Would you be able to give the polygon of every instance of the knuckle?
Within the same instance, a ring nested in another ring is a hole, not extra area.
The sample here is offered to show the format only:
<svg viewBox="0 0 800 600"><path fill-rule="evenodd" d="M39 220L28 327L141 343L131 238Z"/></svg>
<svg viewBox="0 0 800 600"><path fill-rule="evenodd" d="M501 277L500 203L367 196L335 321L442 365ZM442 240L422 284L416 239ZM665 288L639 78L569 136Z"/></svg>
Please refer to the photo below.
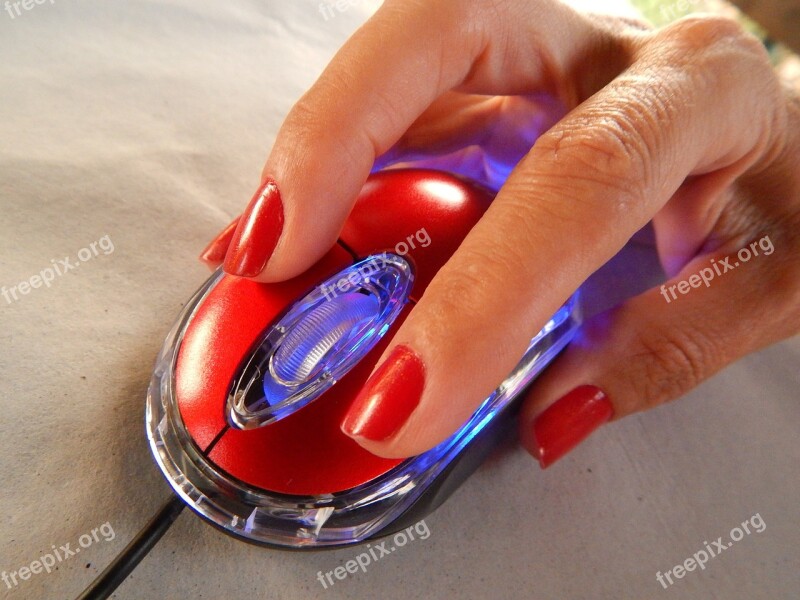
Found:
<svg viewBox="0 0 800 600"><path fill-rule="evenodd" d="M297 159L308 160L312 155L306 152L298 152L299 149L313 147L322 141L331 144L335 144L335 152L347 157L347 162L357 164L365 152L378 152L374 141L367 131L360 131L358 135L342 138L329 135L331 114L324 110L324 98L339 95L329 90L347 89L345 83L334 83L335 77L329 76L327 82L327 89L324 95L317 97L307 94L302 97L294 104L279 133L284 147L298 153ZM326 105L333 106L332 102Z"/></svg>
<svg viewBox="0 0 800 600"><path fill-rule="evenodd" d="M321 117L315 108L313 103L309 100L307 96L303 96L294 104L286 119L287 125L291 125L291 130L300 133L306 132L313 128L314 124L319 122Z"/></svg>
<svg viewBox="0 0 800 600"><path fill-rule="evenodd" d="M320 109L320 103L313 99L307 94L302 97L295 103L287 116L279 134L286 140L287 147L303 147L317 139L320 131L324 131L326 115Z"/></svg>
<svg viewBox="0 0 800 600"><path fill-rule="evenodd" d="M741 73L760 73L764 75L773 73L769 55L763 43L755 36L748 32L737 22L731 19L714 15L690 16L675 22L658 33L653 39L657 47L665 45L673 50L662 55L673 65L687 65L694 66L699 74L721 77L726 75L735 76Z"/></svg>
<svg viewBox="0 0 800 600"><path fill-rule="evenodd" d="M446 340L458 335L457 328L452 326L474 321L482 315L480 298L484 297L488 282L473 270L451 269L445 268L437 274L429 285L419 303L418 309L425 309L427 336L432 340ZM419 311L412 312L412 319L419 315Z"/></svg>
<svg viewBox="0 0 800 600"><path fill-rule="evenodd" d="M720 137L727 135L735 139L743 139L748 133L753 140L744 141L752 147L760 147L768 142L780 119L781 85L773 70L769 55L763 43L734 20L718 16L691 16L678 21L660 31L651 40L650 52L652 64L659 69L663 76L682 83L684 107L696 110L703 106L707 112L712 101L719 116ZM748 114L751 121L748 128L744 130L730 119L734 115Z"/></svg>
<svg viewBox="0 0 800 600"><path fill-rule="evenodd" d="M492 290L507 283L512 278L526 270L530 261L527 247L524 247L517 243L516 236L508 236L495 239L484 239L480 246L464 248L464 259L466 266L460 271L467 277L478 279L483 282L487 294L492 294Z"/></svg>
<svg viewBox="0 0 800 600"><path fill-rule="evenodd" d="M611 199L611 209L615 212L627 211L641 199L648 187L655 143L651 129L643 118L644 108L637 102L629 102L616 106L600 105L588 108L580 117L570 122L570 128L557 128L539 139L536 150L546 157L539 163L548 182L563 188L580 192L597 190L599 186L613 194L599 194ZM597 198L598 194L578 193L578 196Z"/></svg>
<svg viewBox="0 0 800 600"><path fill-rule="evenodd" d="M749 35L735 20L715 15L687 16L675 22L663 30L661 38L673 42L682 47L694 50L704 50L721 45L727 45L731 42L740 43L749 43L752 39L757 45L761 45L754 37Z"/></svg>
<svg viewBox="0 0 800 600"><path fill-rule="evenodd" d="M720 356L707 336L698 332L653 330L643 333L638 340L640 349L636 359L641 363L642 367L633 383L637 396L642 399L647 407L653 407L682 395L697 386L713 372L712 357Z"/></svg>
<svg viewBox="0 0 800 600"><path fill-rule="evenodd" d="M525 265L521 253L498 240L491 248L464 248L457 265L441 273L442 277L437 277L437 293L449 310L466 317L479 317L496 293L516 273L520 273Z"/></svg>

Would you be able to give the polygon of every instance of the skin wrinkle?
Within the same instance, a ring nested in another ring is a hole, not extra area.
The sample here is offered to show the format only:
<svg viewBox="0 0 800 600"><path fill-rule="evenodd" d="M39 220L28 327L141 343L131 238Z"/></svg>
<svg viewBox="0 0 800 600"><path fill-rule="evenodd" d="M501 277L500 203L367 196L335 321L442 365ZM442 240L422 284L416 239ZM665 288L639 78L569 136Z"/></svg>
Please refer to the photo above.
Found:
<svg viewBox="0 0 800 600"><path fill-rule="evenodd" d="M676 23L655 39L654 43L664 41L675 46L679 68L688 78L688 88L699 99L714 99L712 110L726 115L737 109L751 118L755 115L764 118L764 105L775 106L776 102L764 103L764 89L758 95L751 93L743 95L737 93L741 88L741 76L729 69L733 53L742 70L750 72L754 71L767 80L766 74L773 74L765 49L757 39L741 30L735 23L716 17L694 17ZM734 161L731 155L741 155L745 149L730 148L726 154L723 148L713 153L719 162L730 163ZM769 126L751 126L749 130L761 132L762 137L769 133ZM765 95L775 101L778 85L773 76L772 94ZM747 143L749 150L760 145L756 139ZM750 102L749 110L742 110L742 100ZM706 122L706 127L718 127L714 120ZM760 86L751 81L748 89ZM733 136L718 135L718 140ZM712 164L705 168L711 170L716 167ZM743 65L753 62L749 69Z"/></svg>
<svg viewBox="0 0 800 600"><path fill-rule="evenodd" d="M731 245L739 235L745 238L734 250L769 232L777 255L742 269L667 306L657 289L629 301L615 315L609 332L599 332L595 350L572 345L531 391L527 420L578 384L596 384L608 393L619 416L670 398L703 379L723 366L722 361L785 335L776 324L755 335L747 323L761 310L778 302L786 322L797 322L797 266L787 273L780 269L798 253L797 235L785 230L800 210L779 205L779 193L797 198L797 183L774 183L785 175L782 156L797 170L797 146L783 152L788 122L779 114L785 101L759 43L735 26L714 18L691 18L657 31L644 31L621 21L598 21L555 3L517 0L416 2L387 1L356 40L360 45L336 56L341 68L355 74L309 96L312 103L337 105L336 114L320 110L303 132L281 136L302 147L280 146L296 160L319 163L318 129L338 117L352 154L340 153L332 162L342 183L314 213L304 235L338 229L347 210L341 190L357 190L354 174L366 173L368 156L401 139L391 152L398 161L408 152L475 171L488 159L513 170L493 204L434 280L388 347L404 342L421 355L428 369L422 401L396 439L365 448L385 456L406 456L422 451L450 434L510 369L532 329L558 307L557 302L615 252L652 217L661 259L688 263L679 278L708 263L703 244L713 240ZM571 112L526 150L522 133L515 134L514 111L539 110L539 103L517 105L506 97L482 102L441 93L461 79L461 92L532 93L543 85L566 100ZM289 189L288 202L299 202L298 213L311 213L309 199L291 198L292 189L320 191L305 179L331 179L325 164ZM500 155L492 148L497 128L513 141L515 157ZM785 287L768 302L758 299L760 283ZM329 126L322 140L326 151L336 147L337 128ZM663 390L648 387L650 377L668 382ZM643 348L637 339L643 329L651 333ZM377 46L382 47L381 69L375 68ZM366 109L359 114L351 109L361 98ZM457 403L451 396L455 387L463 391ZM747 179L730 184L749 168ZM434 99L437 104L431 114L424 111ZM749 177L764 168L764 177ZM439 154L452 153L447 163Z"/></svg>
<svg viewBox="0 0 800 600"><path fill-rule="evenodd" d="M481 19L474 22L470 19L465 20L469 29L467 39L476 39L477 48L473 53L474 59L461 83L459 87L470 87L474 85L478 74L483 70L491 71L490 60L493 54L491 49L492 41L492 35L483 27L476 24L485 22L494 23L499 23L503 22L500 14L497 8L497 3L493 1L492 6L494 10L494 18L487 19ZM508 36L503 31L495 32L496 36L505 41ZM505 52L499 52L501 57L505 56ZM483 10L490 10L490 7Z"/></svg>
<svg viewBox="0 0 800 600"><path fill-rule="evenodd" d="M589 231L597 238L598 246L607 235L607 229L596 226L596 220L586 223L582 212L572 208L575 204L584 203L585 199L580 195L571 196L572 188L565 189L562 184L540 179L515 178L514 182L509 182L504 188L507 228L524 231L521 238L529 243L523 245L517 240L517 246L529 247L535 245L539 252L558 253L562 243L558 233L567 230ZM549 265L541 271L531 270L531 264L516 276L532 281L549 281L551 285L558 285L563 280L564 289L571 289L572 279L571 273L576 270L585 271L597 258L597 250L589 253L574 253L564 256L557 265ZM541 198L548 195L559 197L562 202L531 202L535 198ZM616 247L608 251L608 260L616 253ZM558 306L566 300L566 296L558 299ZM601 247L608 247L608 243L603 242Z"/></svg>
<svg viewBox="0 0 800 600"><path fill-rule="evenodd" d="M644 196L646 182L637 176L637 170L642 167L640 155L631 152L627 142L622 142L616 120L598 109L598 118L593 118L597 104L573 122L578 122L578 127L558 127L541 138L535 148L536 155L542 156L539 172L548 178L559 182L562 190L568 190L576 183L588 183L588 189L596 188L600 183L605 191L612 190L617 192L612 206L614 215L627 214L631 206L639 206L638 200ZM580 127L581 120L591 123L591 127ZM577 163L581 169L574 168Z"/></svg>
<svg viewBox="0 0 800 600"><path fill-rule="evenodd" d="M717 215L706 239L699 251L703 253L724 247L734 249L740 247L748 236L756 234L760 224L765 222L763 216L757 216L761 211L755 204L738 202L736 204L747 208L747 213L739 213L739 218L731 217L740 211L730 209L723 211L728 202L723 202L724 197L718 196L714 201L703 203L708 207L707 211L714 210ZM757 144L748 155L741 159L741 167L732 164L727 170L729 175L724 175L720 185L728 188L749 164L753 169L760 170L767 167L760 167L756 161L770 161L769 154L774 154L776 150L765 150ZM713 232L718 229L727 230L734 230L723 239L718 238ZM777 129L766 127L766 131L786 132L786 127L779 125ZM765 147L774 144L764 141L761 145ZM756 53L762 58L763 51L759 48ZM729 191L724 195L730 198L734 195ZM738 222L739 226L734 226L734 222ZM716 55L714 60L721 60ZM780 107L780 102L774 104ZM776 109L776 113L782 112Z"/></svg>
<svg viewBox="0 0 800 600"><path fill-rule="evenodd" d="M690 327L686 327L679 330L671 328L654 331L647 331L638 339L642 352L632 355L647 366L644 376L636 380L642 384L642 389L636 390L631 396L649 399L649 406L656 406L671 398L679 396L694 388L721 368L728 360L727 353L712 342L710 336ZM713 361L709 361L710 357L714 357Z"/></svg>
<svg viewBox="0 0 800 600"><path fill-rule="evenodd" d="M673 276L690 260L696 255L704 253L711 248L705 248L703 241L713 234L720 217L725 212L726 200L733 194L729 188L729 177L723 177L723 172L702 176L690 176L675 193L665 207L654 217L653 221L657 234L657 247L662 264L667 274Z"/></svg>
<svg viewBox="0 0 800 600"><path fill-rule="evenodd" d="M713 352L720 358L723 354L717 353L711 344L703 344L695 340L683 338L675 340L669 336L679 335L668 331L669 335L664 334L657 349L651 349L650 354L655 353L655 360L649 363L658 366L659 360L663 359L658 375L663 375L665 364L668 366L667 373L677 373L679 386L672 385L668 394L660 393L656 397L655 393L644 392L644 398L653 398L654 402L658 403L669 397L680 394L690 386L719 369L723 363L713 368L706 368L703 363L704 353ZM663 110L669 104L661 104L655 111ZM653 381L652 377L645 376L643 381ZM558 154L559 144L554 148L554 154ZM670 365L678 365L675 369L669 368ZM651 125L655 120L654 119L650 121ZM664 122L673 122L671 119ZM629 123L634 121L630 118Z"/></svg>

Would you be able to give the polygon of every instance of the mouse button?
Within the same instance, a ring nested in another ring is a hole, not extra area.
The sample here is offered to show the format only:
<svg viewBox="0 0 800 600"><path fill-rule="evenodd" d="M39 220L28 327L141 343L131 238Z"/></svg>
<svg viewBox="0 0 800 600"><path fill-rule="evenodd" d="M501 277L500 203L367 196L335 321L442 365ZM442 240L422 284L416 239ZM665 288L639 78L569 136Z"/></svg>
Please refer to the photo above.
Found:
<svg viewBox="0 0 800 600"><path fill-rule="evenodd" d="M383 253L371 256L339 272L320 283L306 295L294 301L280 317L270 324L235 374L227 398L226 415L229 423L236 429L250 429L268 426L302 409L319 398L367 355L388 331L409 300L414 283L413 269L408 261L394 254Z"/></svg>
<svg viewBox="0 0 800 600"><path fill-rule="evenodd" d="M341 232L340 239L360 257L384 251L403 256L415 264L416 280L413 298L419 298L432 278L452 255L489 206L493 197L489 190L479 185L445 172L420 169L399 169L379 172L370 176L362 190Z"/></svg>
<svg viewBox="0 0 800 600"><path fill-rule="evenodd" d="M306 272L290 280L280 283L266 284L234 276L224 275L199 303L184 332L175 367L175 395L183 425L200 450L205 450L227 424L224 414L226 399L230 384L242 360L267 326L292 302L320 281L353 262L351 255L337 245Z"/></svg>
<svg viewBox="0 0 800 600"><path fill-rule="evenodd" d="M302 409L266 427L246 430L228 429L207 456L217 467L248 486L276 493L307 496L337 493L366 483L384 474L400 463L402 459L385 459L368 452L341 431L340 425L351 403L358 393L390 341L391 336L386 336L351 370L337 384L330 388L316 401L309 404ZM406 305L392 327L395 332L411 309L411 305Z"/></svg>

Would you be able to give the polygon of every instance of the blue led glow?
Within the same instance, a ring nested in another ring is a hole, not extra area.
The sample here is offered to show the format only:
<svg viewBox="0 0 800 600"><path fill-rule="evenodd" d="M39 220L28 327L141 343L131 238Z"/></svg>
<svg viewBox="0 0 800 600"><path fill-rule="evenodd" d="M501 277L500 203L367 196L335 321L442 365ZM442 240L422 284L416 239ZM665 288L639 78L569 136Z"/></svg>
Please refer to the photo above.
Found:
<svg viewBox="0 0 800 600"><path fill-rule="evenodd" d="M531 341L525 354L515 369L493 393L486 399L467 422L449 438L432 449L399 465L396 469L400 471L413 463L413 472L417 473L426 472L430 465L439 462L443 468L492 422L497 414L511 403L518 395L558 354L573 339L580 325L579 295L577 291L556 313Z"/></svg>
<svg viewBox="0 0 800 600"><path fill-rule="evenodd" d="M368 353L389 329L407 301L413 285L413 270L406 260L396 254L384 253L371 256L334 275L294 304L280 320L269 328L259 346L234 382L228 400L228 418L233 426L243 429L262 426L289 415L318 397L333 385Z"/></svg>
<svg viewBox="0 0 800 600"><path fill-rule="evenodd" d="M520 393L554 358L575 335L580 321L579 303L576 296L571 297L533 339L518 366L482 404L466 424L447 440L430 451L408 459L382 475L348 490L309 496L292 496L246 485L210 464L187 439L181 422L174 388L175 372L181 337L196 308L222 276L219 271L192 299L181 314L162 348L148 393L146 418L148 438L154 457L175 491L202 516L228 531L253 541L295 548L328 547L361 541L378 534L408 511L469 445L497 419L504 419L509 405ZM324 290L317 289L289 309L280 321L267 331L242 372L238 373L230 391L228 419L238 428L256 427L281 417L282 411L296 411L298 404L286 403L285 387L276 381L262 389L262 369L292 325L317 304ZM400 261L388 272L396 274L401 285L391 294L391 285L383 289L401 311L411 284L411 272ZM365 339L377 339L389 330L391 318L381 325L373 324L363 329L366 337L356 340L359 348L366 344ZM323 393L341 373L326 371L314 379L313 393ZM238 424L234 423L233 405L257 394L250 413L237 413L236 418L245 415ZM386 281L364 276L364 285L382 286ZM314 399L312 394L299 397L299 405ZM331 356L331 364L339 369L346 365L334 361ZM338 275L325 283L334 285Z"/></svg>
<svg viewBox="0 0 800 600"><path fill-rule="evenodd" d="M380 315L380 301L375 295L351 292L322 303L304 315L286 335L270 361L270 373L278 380L289 385L296 385L304 382L317 373L319 367L323 367L328 354L332 350L346 338L369 324Z"/></svg>

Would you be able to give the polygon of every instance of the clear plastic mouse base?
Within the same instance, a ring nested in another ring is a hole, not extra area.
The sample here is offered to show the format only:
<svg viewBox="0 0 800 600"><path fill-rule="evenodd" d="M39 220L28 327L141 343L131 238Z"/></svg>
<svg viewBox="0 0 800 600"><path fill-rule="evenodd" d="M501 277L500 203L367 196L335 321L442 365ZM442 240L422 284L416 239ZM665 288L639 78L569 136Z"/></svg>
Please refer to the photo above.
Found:
<svg viewBox="0 0 800 600"><path fill-rule="evenodd" d="M231 534L261 544L298 549L332 547L355 543L378 536L413 505L431 484L459 455L464 449L555 357L573 337L580 321L577 295L571 297L531 342L522 360L509 377L487 398L464 426L446 441L429 451L406 460L384 474L360 486L340 492L315 496L292 496L250 487L222 472L202 454L190 438L182 422L175 395L175 368L183 335L198 306L223 275L218 270L187 304L168 335L158 357L148 392L146 410L146 426L149 443L156 461L172 487L194 511Z"/></svg>

